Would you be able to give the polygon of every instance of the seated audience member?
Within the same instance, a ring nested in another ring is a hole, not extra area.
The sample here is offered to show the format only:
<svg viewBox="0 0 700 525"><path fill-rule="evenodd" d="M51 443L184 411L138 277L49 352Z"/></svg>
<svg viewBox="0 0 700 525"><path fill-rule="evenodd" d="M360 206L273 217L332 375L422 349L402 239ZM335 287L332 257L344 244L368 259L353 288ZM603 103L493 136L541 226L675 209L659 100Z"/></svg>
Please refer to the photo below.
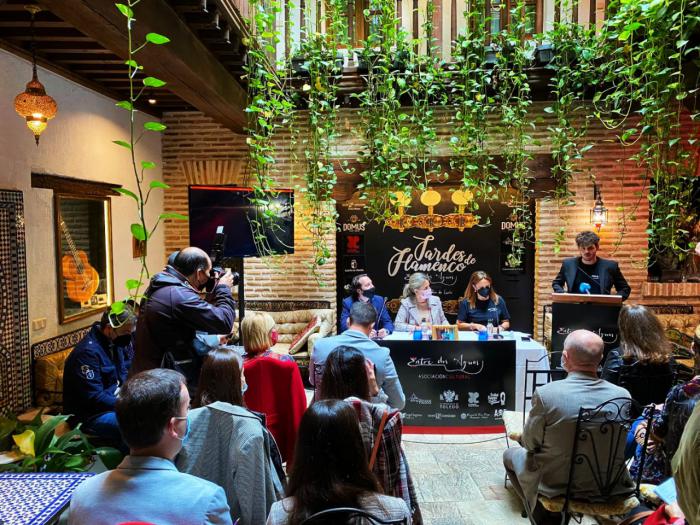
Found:
<svg viewBox="0 0 700 525"><path fill-rule="evenodd" d="M269 357L285 361L295 362L292 356L279 354L270 349L278 342L278 333L275 327L275 322L269 314L264 312L248 314L244 317L241 324L241 334L245 353L243 356L244 362L260 357Z"/></svg>
<svg viewBox="0 0 700 525"><path fill-rule="evenodd" d="M295 462L291 470L287 493L288 497L281 501L274 503L267 520L267 525L299 525L308 517L323 510L341 507L360 508L384 520L394 520L407 519L411 524L409 511L403 500L383 495L379 483L368 467L368 457L361 437L355 412L346 402L337 400L323 400L312 404L303 416L299 430Z"/></svg>
<svg viewBox="0 0 700 525"><path fill-rule="evenodd" d="M678 503L684 514L688 524L693 525L700 525L700 404L696 404L683 432L677 451L672 459L673 476L676 485L678 496Z"/></svg>
<svg viewBox="0 0 700 525"><path fill-rule="evenodd" d="M271 438L264 427L260 416L244 408L243 397L244 383L241 358L234 350L219 348L209 353L203 364L198 385L198 391L193 403L194 409L189 412L190 422L189 438L176 458L176 465L179 470L208 480L224 488L234 521L239 517L241 525L263 523L273 502L277 500L277 491L283 488L272 463Z"/></svg>
<svg viewBox="0 0 700 525"><path fill-rule="evenodd" d="M570 457L580 407L595 407L613 398L630 398L629 393L624 389L598 378L597 372L603 353L603 341L598 335L586 330L576 330L567 336L562 355L562 366L568 373L567 378L538 387L535 391L532 400L532 408L526 420L521 438L522 447L513 447L504 451L503 460L507 474L515 490L531 513L536 523L547 523L550 516L538 501L538 494L553 497L564 495L569 481ZM576 478L571 481L576 488L575 498L584 499L598 494L598 486L587 470L580 469L575 472ZM611 494L628 494L635 488L625 470ZM599 456L603 458L614 453L609 447L608 441L600 441ZM624 463L624 447L620 447L619 458L614 458L616 464ZM560 515L556 513L555 522L559 523Z"/></svg>
<svg viewBox="0 0 700 525"><path fill-rule="evenodd" d="M340 346L330 353L326 362L319 394L320 399L342 399L351 404L358 416L361 434L368 457L371 457L379 430L384 420L380 441L383 445L378 448L377 456L371 470L377 476L386 495L402 498L406 503L412 514L414 523L421 523L418 501L407 460L401 446L402 432L402 419L399 411L391 411L385 404L371 403L371 396L378 391L372 363L357 349Z"/></svg>
<svg viewBox="0 0 700 525"><path fill-rule="evenodd" d="M72 414L70 424L82 423L83 431L121 444L122 442L114 409L119 389L123 384L128 374L129 354L133 350L132 333L135 322L135 316L131 307L126 307L121 313L115 314L106 309L99 322L94 323L87 335L72 350L65 363L63 383L64 389L63 396L65 413Z"/></svg>
<svg viewBox="0 0 700 525"><path fill-rule="evenodd" d="M663 403L673 382L673 362L671 345L667 338L660 322L654 314L642 305L624 305L620 312L618 322L620 342L619 348L610 351L604 364L601 378L627 389L634 400L642 405Z"/></svg>
<svg viewBox="0 0 700 525"><path fill-rule="evenodd" d="M420 330L423 321L427 322L428 326L447 324L447 320L444 314L439 297L433 296L428 277L424 273L417 272L412 274L404 288L400 305L395 322L395 330L400 331L409 331Z"/></svg>
<svg viewBox="0 0 700 525"><path fill-rule="evenodd" d="M173 462L189 432L188 410L190 399L184 377L173 370L155 369L137 374L126 381L119 394L116 404L116 414L124 440L130 448L130 453L115 470L104 472L88 479L79 485L72 497L67 520L68 525L113 525L126 522L146 522L158 524L194 523L205 524L232 524L224 489L208 481L178 471Z"/></svg>
<svg viewBox="0 0 700 525"><path fill-rule="evenodd" d="M378 314L377 319L370 334L370 338L380 337L381 338L385 337L394 331L394 326L386 306L386 299L376 294L376 290L372 281L366 273L354 276L350 284L344 288L351 295L342 300L342 311L340 321L340 333L349 328L348 321L352 304L359 301L373 305Z"/></svg>
<svg viewBox="0 0 700 525"><path fill-rule="evenodd" d="M349 328L340 335L318 339L315 344L309 368L309 379L317 393L320 385L316 382L323 372L323 366L328 355L339 346L346 346L358 349L369 360L373 363L376 369L376 380L385 397L389 406L399 410L405 407L405 396L394 364L388 349L380 346L374 341L370 339L369 335L376 320L376 311L372 305L358 301L352 305L348 322Z"/></svg>
<svg viewBox="0 0 700 525"><path fill-rule="evenodd" d="M290 464L293 460L294 448L299 424L307 403L306 396L300 372L295 361L282 360L272 356L262 356L243 362L247 387L244 397L246 405L250 410L264 414L266 425L279 447L283 460Z"/></svg>
<svg viewBox="0 0 700 525"><path fill-rule="evenodd" d="M476 271L471 276L465 292L465 298L459 304L458 320L457 324L460 330L473 330L477 331L486 330L487 325L490 321L494 326L506 330L510 328L510 316L504 299L495 292L492 283L492 279L486 272Z"/></svg>

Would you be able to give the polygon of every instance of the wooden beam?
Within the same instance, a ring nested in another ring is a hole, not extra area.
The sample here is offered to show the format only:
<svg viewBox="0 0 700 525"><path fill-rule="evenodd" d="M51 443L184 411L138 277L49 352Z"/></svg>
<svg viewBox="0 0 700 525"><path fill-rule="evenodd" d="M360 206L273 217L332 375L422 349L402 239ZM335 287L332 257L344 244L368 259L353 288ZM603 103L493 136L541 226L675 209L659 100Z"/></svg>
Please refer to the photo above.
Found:
<svg viewBox="0 0 700 525"><path fill-rule="evenodd" d="M68 80L72 81L89 89L117 101L124 99L126 97L117 92L87 78L74 73L73 71L37 56L36 60L38 65L43 68L53 72ZM11 53L31 62L31 52L28 51L9 42L0 39L0 49L5 49ZM156 107L149 106L144 100L144 104L139 104L138 109L153 116L160 117L160 114ZM31 65L28 65L27 72L27 81L31 80Z"/></svg>
<svg viewBox="0 0 700 525"><path fill-rule="evenodd" d="M137 59L147 73L166 81L169 89L191 105L210 116L235 132L243 132L247 120L244 109L247 104L247 93L238 82L182 21L165 0L150 0L135 7L134 41L142 42L148 32L160 33L170 37L171 43L161 46L149 45L139 52ZM125 19L116 9L112 3L101 0L41 0L41 4L82 32L123 58L127 56L127 36Z"/></svg>

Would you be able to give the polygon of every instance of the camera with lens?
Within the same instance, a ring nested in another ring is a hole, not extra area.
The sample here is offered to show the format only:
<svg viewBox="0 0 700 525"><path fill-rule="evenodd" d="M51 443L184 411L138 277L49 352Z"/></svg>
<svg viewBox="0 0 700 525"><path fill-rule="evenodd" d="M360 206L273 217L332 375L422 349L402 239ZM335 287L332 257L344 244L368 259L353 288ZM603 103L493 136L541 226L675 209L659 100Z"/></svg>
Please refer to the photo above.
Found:
<svg viewBox="0 0 700 525"><path fill-rule="evenodd" d="M224 262L224 247L226 239L223 226L218 226L215 235L210 253L210 257L212 262L212 267L209 280L207 283L205 288L207 292L211 292L217 284L220 277L224 275L225 271L223 266ZM240 276L237 272L233 272L233 286L239 285L240 280Z"/></svg>

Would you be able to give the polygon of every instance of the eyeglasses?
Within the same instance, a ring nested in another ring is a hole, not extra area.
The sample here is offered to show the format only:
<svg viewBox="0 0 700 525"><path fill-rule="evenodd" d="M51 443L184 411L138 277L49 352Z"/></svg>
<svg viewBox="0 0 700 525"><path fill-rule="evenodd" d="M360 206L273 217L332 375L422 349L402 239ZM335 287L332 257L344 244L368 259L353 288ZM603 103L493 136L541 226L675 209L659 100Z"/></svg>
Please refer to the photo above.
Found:
<svg viewBox="0 0 700 525"><path fill-rule="evenodd" d="M130 307L126 306L124 310L118 313L110 312L108 314L108 321L111 327L115 329L121 328L121 327L130 322L133 322L135 315L133 311ZM122 319L119 319L121 315Z"/></svg>

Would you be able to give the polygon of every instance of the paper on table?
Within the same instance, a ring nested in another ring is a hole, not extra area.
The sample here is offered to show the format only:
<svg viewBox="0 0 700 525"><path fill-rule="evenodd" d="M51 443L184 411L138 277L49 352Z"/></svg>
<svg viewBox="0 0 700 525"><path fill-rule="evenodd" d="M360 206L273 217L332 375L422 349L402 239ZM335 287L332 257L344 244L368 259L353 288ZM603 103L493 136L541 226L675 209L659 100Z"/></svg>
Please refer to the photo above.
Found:
<svg viewBox="0 0 700 525"><path fill-rule="evenodd" d="M669 478L654 489L654 492L667 504L671 504L677 502L677 495L675 483L673 478Z"/></svg>

